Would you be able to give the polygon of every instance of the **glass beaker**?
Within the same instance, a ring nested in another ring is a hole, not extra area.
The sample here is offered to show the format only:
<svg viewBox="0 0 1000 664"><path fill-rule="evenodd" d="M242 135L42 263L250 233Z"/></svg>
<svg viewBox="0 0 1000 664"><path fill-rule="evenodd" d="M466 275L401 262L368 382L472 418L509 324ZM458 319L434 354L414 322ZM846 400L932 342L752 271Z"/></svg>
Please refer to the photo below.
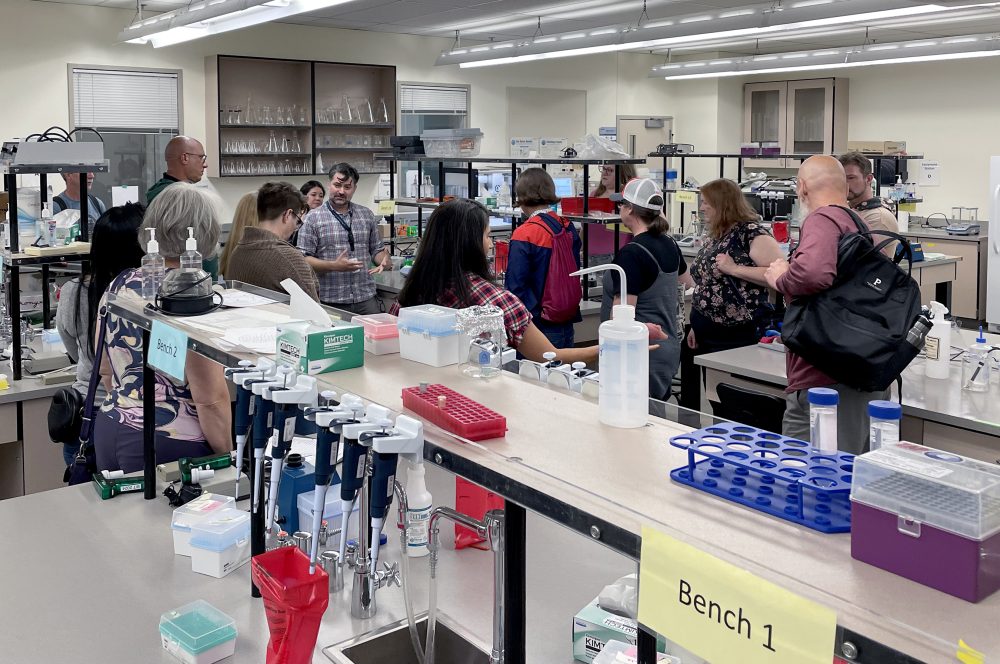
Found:
<svg viewBox="0 0 1000 664"><path fill-rule="evenodd" d="M460 353L460 361L459 370L465 375L486 380L500 375L502 368L502 355L506 342L503 313L498 307L491 305L483 305L465 308L457 311L458 329L462 335L464 352Z"/></svg>

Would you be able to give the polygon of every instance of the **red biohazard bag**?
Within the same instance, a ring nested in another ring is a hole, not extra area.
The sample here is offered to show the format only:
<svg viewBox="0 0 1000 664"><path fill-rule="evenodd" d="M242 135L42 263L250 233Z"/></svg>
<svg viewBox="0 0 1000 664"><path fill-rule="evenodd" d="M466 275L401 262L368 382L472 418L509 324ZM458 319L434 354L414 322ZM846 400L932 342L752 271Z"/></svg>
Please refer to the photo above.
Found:
<svg viewBox="0 0 1000 664"><path fill-rule="evenodd" d="M482 520L488 510L504 509L504 498L460 477L456 477L456 489L455 502L457 511L478 520ZM459 549L478 545L485 541L472 530L459 524L455 524L455 548Z"/></svg>
<svg viewBox="0 0 1000 664"><path fill-rule="evenodd" d="M308 664L312 662L321 620L329 601L328 574L318 565L310 575L309 558L296 547L280 547L251 558L252 578L262 595L270 636L266 652L266 664Z"/></svg>

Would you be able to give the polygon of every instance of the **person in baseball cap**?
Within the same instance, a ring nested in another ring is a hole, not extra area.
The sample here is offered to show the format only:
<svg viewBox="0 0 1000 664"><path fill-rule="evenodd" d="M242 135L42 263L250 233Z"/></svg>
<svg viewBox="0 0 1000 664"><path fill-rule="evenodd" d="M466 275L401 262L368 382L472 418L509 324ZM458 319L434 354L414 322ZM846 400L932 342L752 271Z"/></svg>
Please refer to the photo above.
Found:
<svg viewBox="0 0 1000 664"><path fill-rule="evenodd" d="M620 211L622 222L633 235L633 240L619 250L613 262L624 269L628 288L627 303L636 306L636 320L659 325L667 336L666 340L658 341L659 348L651 352L649 366L650 398L665 401L670 395L671 383L679 365L682 330L678 319L679 305L678 284L693 285L680 249L669 232L669 225L662 213L665 198L660 188L653 180L646 178L634 178L627 183L620 194L612 194L611 199L621 203ZM617 270L608 270L604 275L601 314L602 321L610 319L612 306L620 302L620 279Z"/></svg>

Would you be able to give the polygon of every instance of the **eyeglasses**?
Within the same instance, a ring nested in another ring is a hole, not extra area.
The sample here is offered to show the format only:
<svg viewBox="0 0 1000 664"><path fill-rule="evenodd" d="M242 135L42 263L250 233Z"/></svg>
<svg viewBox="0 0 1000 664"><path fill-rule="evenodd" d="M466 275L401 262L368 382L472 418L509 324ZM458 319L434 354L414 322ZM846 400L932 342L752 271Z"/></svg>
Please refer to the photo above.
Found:
<svg viewBox="0 0 1000 664"><path fill-rule="evenodd" d="M207 155L205 154L189 153L181 153L187 156L192 156L197 157L203 162L201 163L206 163L207 161Z"/></svg>

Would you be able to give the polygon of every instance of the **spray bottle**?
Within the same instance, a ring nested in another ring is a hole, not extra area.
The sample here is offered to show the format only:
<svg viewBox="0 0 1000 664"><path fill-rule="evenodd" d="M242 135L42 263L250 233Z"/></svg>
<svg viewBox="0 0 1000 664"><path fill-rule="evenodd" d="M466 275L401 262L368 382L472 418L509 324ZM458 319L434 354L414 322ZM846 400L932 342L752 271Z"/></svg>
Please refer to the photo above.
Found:
<svg viewBox="0 0 1000 664"><path fill-rule="evenodd" d="M406 552L409 557L422 557L429 554L428 543L429 533L428 529L430 516L433 504L432 496L427 488L425 478L425 470L422 456L417 455L407 461L406 476L406 487L408 500L407 519L407 545Z"/></svg>
<svg viewBox="0 0 1000 664"><path fill-rule="evenodd" d="M621 303L613 307L611 319L602 323L599 328L599 418L602 423L619 428L634 428L644 426L648 417L649 381L649 328L635 320L635 306L625 304L628 292L625 272L619 265L608 264L588 268L574 272L570 276L577 276L614 268L619 271L621 288Z"/></svg>
<svg viewBox="0 0 1000 664"><path fill-rule="evenodd" d="M925 360L926 375L931 378L944 379L949 378L951 341L951 323L945 317L948 313L948 309L941 303L934 301L929 304L932 326L926 337L925 346L926 362Z"/></svg>
<svg viewBox="0 0 1000 664"><path fill-rule="evenodd" d="M148 300L154 300L163 281L165 270L164 258L158 252L158 243L155 239L155 228L148 228L149 238L146 247L146 252L141 261L142 287L142 298Z"/></svg>
<svg viewBox="0 0 1000 664"><path fill-rule="evenodd" d="M180 257L180 267L183 269L202 269L202 256L197 249L197 241L194 236L194 231L193 227L188 227L188 237L185 244L186 250Z"/></svg>

